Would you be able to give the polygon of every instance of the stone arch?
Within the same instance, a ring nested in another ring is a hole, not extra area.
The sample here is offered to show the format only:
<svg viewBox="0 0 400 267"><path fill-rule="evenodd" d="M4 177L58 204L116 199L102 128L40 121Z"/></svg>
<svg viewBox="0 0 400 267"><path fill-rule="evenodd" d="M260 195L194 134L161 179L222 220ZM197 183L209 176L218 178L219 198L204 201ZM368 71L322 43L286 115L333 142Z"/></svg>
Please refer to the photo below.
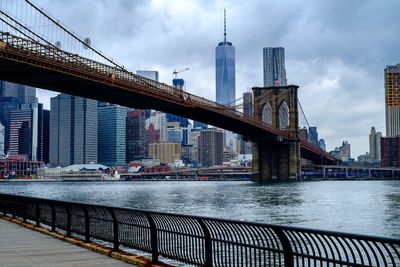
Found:
<svg viewBox="0 0 400 267"><path fill-rule="evenodd" d="M283 101L282 101L279 107L279 123L278 125L280 129L288 129L289 127L289 108L285 100Z"/></svg>
<svg viewBox="0 0 400 267"><path fill-rule="evenodd" d="M270 104L269 103L265 103L262 108L262 121L271 125L272 125L272 108Z"/></svg>

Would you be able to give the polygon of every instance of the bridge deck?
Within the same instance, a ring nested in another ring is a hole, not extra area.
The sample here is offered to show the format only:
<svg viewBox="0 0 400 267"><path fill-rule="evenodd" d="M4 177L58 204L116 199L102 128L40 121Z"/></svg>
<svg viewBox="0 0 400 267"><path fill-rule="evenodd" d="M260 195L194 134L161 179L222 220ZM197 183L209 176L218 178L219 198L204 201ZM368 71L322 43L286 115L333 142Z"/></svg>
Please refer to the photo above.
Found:
<svg viewBox="0 0 400 267"><path fill-rule="evenodd" d="M21 267L50 266L54 267L91 266L133 266L131 265L88 250L51 237L25 228L4 220L0 219L0 266L15 267Z"/></svg>

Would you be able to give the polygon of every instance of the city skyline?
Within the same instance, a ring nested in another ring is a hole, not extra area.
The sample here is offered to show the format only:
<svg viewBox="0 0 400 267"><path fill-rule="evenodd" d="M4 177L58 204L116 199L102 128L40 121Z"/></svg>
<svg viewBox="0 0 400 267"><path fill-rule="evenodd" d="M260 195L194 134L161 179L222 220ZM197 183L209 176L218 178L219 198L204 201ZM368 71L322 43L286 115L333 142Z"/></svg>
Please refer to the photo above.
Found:
<svg viewBox="0 0 400 267"><path fill-rule="evenodd" d="M383 70L386 65L398 64L400 57L394 52L400 41L391 25L398 25L399 19L394 11L399 9L399 3L388 1L374 1L364 2L330 1L323 4L316 1L299 2L290 4L274 1L266 3L254 1L240 4L228 1L206 3L199 1L169 3L156 1L137 4L120 1L115 4L104 1L73 3L66 9L64 1L35 1L42 7L80 35L91 38L93 45L120 62L133 72L137 69L154 69L160 72L160 81L170 84L173 69L191 68L179 76L186 81L188 91L215 101L213 49L222 36L223 30L220 26L223 15L222 9L226 8L231 19L229 23L229 40L235 43L237 72L236 95L239 96L253 86L262 86L262 47L279 46L285 48L288 84L299 84L299 98L311 125L318 127L320 136L325 139L329 151L346 139L351 143L353 156L365 153L368 149L368 135L371 126L384 133L384 85ZM37 91L41 99L50 94Z"/></svg>

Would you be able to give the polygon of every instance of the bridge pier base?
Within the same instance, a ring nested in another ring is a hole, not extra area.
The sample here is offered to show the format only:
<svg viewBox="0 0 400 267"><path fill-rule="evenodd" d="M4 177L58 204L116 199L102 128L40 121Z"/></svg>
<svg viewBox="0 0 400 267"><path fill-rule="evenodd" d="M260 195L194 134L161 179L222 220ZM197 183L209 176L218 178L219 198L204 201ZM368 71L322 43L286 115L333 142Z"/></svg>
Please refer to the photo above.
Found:
<svg viewBox="0 0 400 267"><path fill-rule="evenodd" d="M276 143L253 143L253 167L254 181L266 181L270 182L275 181L288 181L300 179L301 173L300 143L298 140L294 140L287 143L278 144Z"/></svg>
<svg viewBox="0 0 400 267"><path fill-rule="evenodd" d="M261 136L258 141L253 142L253 167L254 181L287 181L300 179L301 173L301 168L300 145L298 130L298 111L297 96L298 86L292 85L287 86L257 87L253 87L254 103L254 117L263 122L287 132L287 139L277 136Z"/></svg>

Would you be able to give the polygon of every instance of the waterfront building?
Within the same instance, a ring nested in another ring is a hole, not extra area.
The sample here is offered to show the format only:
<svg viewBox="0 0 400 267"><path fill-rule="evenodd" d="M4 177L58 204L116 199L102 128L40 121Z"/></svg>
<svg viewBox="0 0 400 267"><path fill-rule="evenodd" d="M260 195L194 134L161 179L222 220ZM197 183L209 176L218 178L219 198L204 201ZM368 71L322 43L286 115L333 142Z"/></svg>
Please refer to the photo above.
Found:
<svg viewBox="0 0 400 267"><path fill-rule="evenodd" d="M224 41L219 43L215 50L216 54L216 102L221 104L228 105L235 105L234 101L236 100L235 93L235 48L231 42L227 42L226 25L226 14L224 9Z"/></svg>
<svg viewBox="0 0 400 267"><path fill-rule="evenodd" d="M0 123L0 160L5 154L5 128L1 122Z"/></svg>
<svg viewBox="0 0 400 267"><path fill-rule="evenodd" d="M167 138L168 142L173 143L182 143L183 139L183 132L180 126L180 123L178 122L167 122Z"/></svg>
<svg viewBox="0 0 400 267"><path fill-rule="evenodd" d="M181 146L181 158L184 163L188 164L192 164L194 162L193 155L193 145L183 144Z"/></svg>
<svg viewBox="0 0 400 267"><path fill-rule="evenodd" d="M371 162L377 162L381 161L381 143L382 133L380 132L376 132L375 127L371 127L371 131L369 137L369 153Z"/></svg>
<svg viewBox="0 0 400 267"><path fill-rule="evenodd" d="M9 155L24 155L28 160L37 161L43 161L47 163L49 160L49 110L43 110L43 105L38 103L33 103L31 104L22 104L20 109L10 111L10 125L9 148Z"/></svg>
<svg viewBox="0 0 400 267"><path fill-rule="evenodd" d="M347 141L343 141L342 145L340 147L336 147L335 150L328 152L330 153L336 157L338 159L344 162L347 162L352 160L351 157L351 146Z"/></svg>
<svg viewBox="0 0 400 267"><path fill-rule="evenodd" d="M381 140L381 166L384 167L400 167L400 135L399 135L395 137L382 137Z"/></svg>
<svg viewBox="0 0 400 267"><path fill-rule="evenodd" d="M160 160L160 162L165 164L174 162L181 159L181 144L179 143L152 143L154 144L149 144L149 156Z"/></svg>
<svg viewBox="0 0 400 267"><path fill-rule="evenodd" d="M97 101L85 98L63 94L59 94L51 99L50 128L50 165L54 167L59 166L63 167L74 164L80 164L97 163L98 127L98 106Z"/></svg>
<svg viewBox="0 0 400 267"><path fill-rule="evenodd" d="M188 145L188 139L189 133L191 129L191 127L185 127L187 128L182 128L182 145Z"/></svg>
<svg viewBox="0 0 400 267"><path fill-rule="evenodd" d="M386 119L386 137L397 137L400 133L400 100L399 96L400 92L400 64L392 66L387 66L384 71L385 79L385 97Z"/></svg>
<svg viewBox="0 0 400 267"><path fill-rule="evenodd" d="M360 154L357 158L358 165L360 165L365 166L370 164L372 160L371 161L371 156L367 151L365 154L361 155Z"/></svg>
<svg viewBox="0 0 400 267"><path fill-rule="evenodd" d="M117 166L124 166L126 162L126 120L127 109L121 106L104 102L99 102L98 105L98 163L101 164L112 167Z"/></svg>
<svg viewBox="0 0 400 267"><path fill-rule="evenodd" d="M150 116L146 121L146 128L148 128L150 124L153 124L155 129L160 131L160 141L168 142L167 141L167 128L166 123L167 125L166 113L159 111L153 111Z"/></svg>
<svg viewBox="0 0 400 267"><path fill-rule="evenodd" d="M309 127L308 136L308 142L314 145L319 147L318 138L318 134L317 127Z"/></svg>
<svg viewBox="0 0 400 267"><path fill-rule="evenodd" d="M4 81L0 81L0 123L4 126L5 130L5 139L4 143L6 154L9 149L10 123L9 119L11 110L15 110L19 109L21 104L26 104L37 103L36 93L36 89L32 87L22 85Z"/></svg>
<svg viewBox="0 0 400 267"><path fill-rule="evenodd" d="M146 146L148 149L148 145L154 143L159 143L160 141L160 131L155 129L154 125L151 122L150 124L146 130Z"/></svg>
<svg viewBox="0 0 400 267"><path fill-rule="evenodd" d="M286 86L287 84L285 65L285 52L283 47L267 47L263 49L263 63L264 83L264 87L273 86Z"/></svg>
<svg viewBox="0 0 400 267"><path fill-rule="evenodd" d="M192 162L194 162L198 163L199 161L198 147L199 143L200 130L198 129L194 129L188 133L188 144L191 145L192 145L192 151L191 149L192 155L191 154Z"/></svg>
<svg viewBox="0 0 400 267"><path fill-rule="evenodd" d="M223 132L220 130L213 128L214 129L201 130L198 140L198 144L199 164L205 167L213 166L217 165L221 165L223 161L224 152L223 137Z"/></svg>
<svg viewBox="0 0 400 267"><path fill-rule="evenodd" d="M146 127L145 110L137 110L133 111L128 111L126 118L126 162L137 161L147 157L146 132Z"/></svg>

